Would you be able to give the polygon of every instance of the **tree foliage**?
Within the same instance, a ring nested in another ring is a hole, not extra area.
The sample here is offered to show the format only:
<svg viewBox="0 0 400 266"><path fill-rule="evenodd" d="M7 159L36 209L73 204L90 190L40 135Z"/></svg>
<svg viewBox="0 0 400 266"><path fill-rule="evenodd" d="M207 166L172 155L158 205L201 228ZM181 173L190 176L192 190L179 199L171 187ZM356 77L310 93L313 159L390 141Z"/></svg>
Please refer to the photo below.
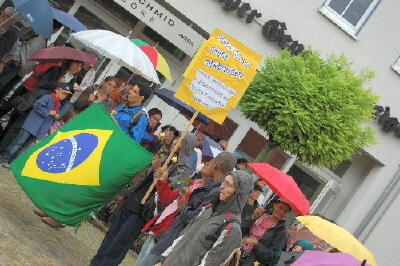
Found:
<svg viewBox="0 0 400 266"><path fill-rule="evenodd" d="M279 57L268 57L261 72L257 74L240 102L240 108L246 117L256 123L270 134L274 143L296 155L303 162L318 166L332 167L351 157L357 148L367 146L376 142L373 129L362 124L372 120L374 111L373 107L378 99L370 90L365 88L366 83L375 76L371 70L363 69L357 74L351 68L351 63L344 55L338 56L330 56L326 59L321 58L318 52L309 49L304 53L295 57L286 51L282 51Z"/></svg>

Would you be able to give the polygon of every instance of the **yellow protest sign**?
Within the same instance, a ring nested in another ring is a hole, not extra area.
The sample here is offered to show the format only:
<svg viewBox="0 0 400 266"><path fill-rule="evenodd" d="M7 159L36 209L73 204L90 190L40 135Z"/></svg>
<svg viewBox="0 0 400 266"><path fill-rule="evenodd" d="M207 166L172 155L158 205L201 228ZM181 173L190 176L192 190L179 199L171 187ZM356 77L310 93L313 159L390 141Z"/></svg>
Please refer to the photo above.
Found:
<svg viewBox="0 0 400 266"><path fill-rule="evenodd" d="M204 42L183 75L185 78L175 95L175 97L186 103L216 122L221 123L224 121L230 110L236 107L242 96L253 78L262 59L260 55L221 30L217 29L213 33L208 40Z"/></svg>

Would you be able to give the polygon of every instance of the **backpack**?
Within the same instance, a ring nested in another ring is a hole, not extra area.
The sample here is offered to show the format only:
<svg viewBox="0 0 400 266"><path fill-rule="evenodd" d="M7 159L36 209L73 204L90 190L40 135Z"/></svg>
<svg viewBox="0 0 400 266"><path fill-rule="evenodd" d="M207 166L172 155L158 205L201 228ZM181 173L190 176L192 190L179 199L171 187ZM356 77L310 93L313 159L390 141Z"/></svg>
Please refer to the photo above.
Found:
<svg viewBox="0 0 400 266"><path fill-rule="evenodd" d="M24 113L32 109L33 106L36 100L42 96L50 93L49 91L45 90L37 89L39 90L32 91L25 94L17 97L12 100L11 99L11 103L17 112L22 113Z"/></svg>
<svg viewBox="0 0 400 266"><path fill-rule="evenodd" d="M136 126L142 116L145 115L147 116L147 114L145 110L143 109L139 111L132 117L131 121L130 119L129 129L129 133L133 127Z"/></svg>

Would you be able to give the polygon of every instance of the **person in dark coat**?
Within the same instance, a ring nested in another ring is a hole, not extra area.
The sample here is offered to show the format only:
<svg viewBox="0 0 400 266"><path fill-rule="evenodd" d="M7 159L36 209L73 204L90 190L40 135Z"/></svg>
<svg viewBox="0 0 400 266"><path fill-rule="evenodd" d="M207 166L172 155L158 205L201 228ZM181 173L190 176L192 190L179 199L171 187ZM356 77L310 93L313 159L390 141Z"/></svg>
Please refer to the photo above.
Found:
<svg viewBox="0 0 400 266"><path fill-rule="evenodd" d="M223 265L228 262L236 251L240 249L242 235L240 227L241 212L252 188L253 184L248 173L241 171L234 171L225 177L221 185L220 193L213 200L212 207L205 208L185 229L182 234L164 254L165 260L161 265L166 266L189 265L206 265L210 266Z"/></svg>
<svg viewBox="0 0 400 266"><path fill-rule="evenodd" d="M207 163L207 168L202 170L212 169L213 174L206 174L214 177L211 179L207 179L202 187L194 190L187 202L187 206L183 206L180 211L179 215L177 215L169 229L159 236L155 245L151 252L151 256L156 256L160 257L174 241L191 221L195 217L200 213L203 207L211 203L213 196L219 193L221 184L224 177L233 170L235 163L235 159L231 153L225 152L220 154L221 155ZM201 176L197 176L198 179Z"/></svg>
<svg viewBox="0 0 400 266"><path fill-rule="evenodd" d="M1 155L2 162L8 164L15 154L19 152L22 147L27 147L37 139L43 139L47 134L54 121L60 117L58 113L61 105L61 101L71 94L71 90L66 83L57 83L53 93L44 95L35 101L32 111L29 114L16 138L14 139L6 149L5 153Z"/></svg>
<svg viewBox="0 0 400 266"><path fill-rule="evenodd" d="M245 224L249 223L254 212L259 206L257 201L262 191L262 188L255 183L252 191L250 194L245 206L244 207L242 213L242 225Z"/></svg>
<svg viewBox="0 0 400 266"><path fill-rule="evenodd" d="M182 190L173 190L170 185L169 181L159 179L157 183L157 190L163 190L159 193L159 197L163 204L169 204L164 209L168 214L161 213L158 217L154 217L158 222L153 221L150 225L150 221L146 226L152 234L144 244L137 260L137 266L142 266L151 265L159 261L160 254L165 251L190 221L201 212L202 207L210 203L213 195L218 193L223 178L233 170L235 162L235 158L231 152L222 152L201 168L200 173L192 183L191 185L202 183L203 185L195 189L190 193L191 189L182 197L178 200L175 212L171 211L178 194L182 194ZM151 250L157 242L157 250ZM162 220L160 216L166 216Z"/></svg>
<svg viewBox="0 0 400 266"><path fill-rule="evenodd" d="M2 153L7 146L18 134L35 101L40 97L51 92L55 87L58 82L68 83L68 88L73 88L72 93L74 92L74 78L77 72L79 72L82 64L80 61L68 60L61 66L51 66L55 63L50 64L51 67L47 69L45 73L41 73L40 77L30 77L33 79L28 79L24 84L24 93L12 100L12 105L15 109L11 114L6 128L1 136L0 149ZM62 109L58 112L62 117ZM29 80L33 81L27 83L25 83ZM4 112L0 113L4 115Z"/></svg>
<svg viewBox="0 0 400 266"><path fill-rule="evenodd" d="M154 180L154 169L160 168L162 159L156 156L151 169L148 170L143 179L139 184L124 192L121 196L125 199L117 213L113 215L110 228L107 232L103 241L96 254L92 259L90 263L91 266L104 266L119 265L124 258L135 240L141 234L141 229L149 220L153 218L155 211L163 211L158 204L154 189L144 204L140 203ZM184 140L176 163L171 161L167 169L169 175L176 180L179 180L186 175L184 174L189 168L182 163L187 160L183 157L188 157L187 150L194 147L194 136L188 134Z"/></svg>
<svg viewBox="0 0 400 266"><path fill-rule="evenodd" d="M16 12L14 8L10 7L7 7L0 12L0 79L0 97L2 97L8 92L7 90L8 84L15 84L15 78L18 74L19 64L20 42L18 39L18 30L13 26L17 20L16 19Z"/></svg>
<svg viewBox="0 0 400 266"><path fill-rule="evenodd" d="M16 11L14 8L10 7L5 7L0 13L0 25L2 25L0 28L0 60L2 60L10 51L13 47L18 38L18 34L16 29L12 26L16 23Z"/></svg>
<svg viewBox="0 0 400 266"><path fill-rule="evenodd" d="M265 214L260 217L250 226L242 226L243 235L247 235L243 240L242 253L239 265L244 266L252 266L255 262L259 262L261 265L272 266L279 258L279 254L285 248L288 238L287 229L285 225L285 217L290 213L291 209L290 205L282 199L280 199L273 205L271 214Z"/></svg>

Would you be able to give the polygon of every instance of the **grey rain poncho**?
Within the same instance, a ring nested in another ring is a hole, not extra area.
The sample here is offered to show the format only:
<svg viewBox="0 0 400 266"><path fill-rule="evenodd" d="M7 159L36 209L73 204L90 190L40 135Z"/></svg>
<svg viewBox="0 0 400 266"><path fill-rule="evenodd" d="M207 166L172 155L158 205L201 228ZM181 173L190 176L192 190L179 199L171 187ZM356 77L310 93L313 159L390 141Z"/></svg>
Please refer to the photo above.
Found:
<svg viewBox="0 0 400 266"><path fill-rule="evenodd" d="M226 263L231 257L241 246L241 242L242 236L240 226L241 212L247 200L253 185L250 175L243 171L236 171L231 173L237 185L237 192L229 199L225 201L216 200L216 204L212 207L206 209L201 212L197 218L192 220L183 233L163 255L168 255L163 266L190 265L205 265L214 266Z"/></svg>

